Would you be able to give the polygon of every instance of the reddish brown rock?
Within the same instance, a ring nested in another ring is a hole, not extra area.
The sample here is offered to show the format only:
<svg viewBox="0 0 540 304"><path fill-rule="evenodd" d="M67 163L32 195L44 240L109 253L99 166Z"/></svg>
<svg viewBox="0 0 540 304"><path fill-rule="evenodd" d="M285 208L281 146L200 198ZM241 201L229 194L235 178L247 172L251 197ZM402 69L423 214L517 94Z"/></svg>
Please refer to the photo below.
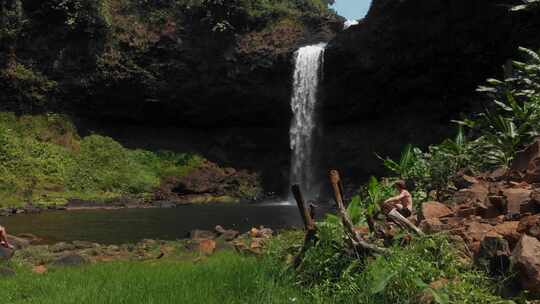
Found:
<svg viewBox="0 0 540 304"><path fill-rule="evenodd" d="M453 179L453 182L457 189L461 189L468 188L477 183L479 183L478 179L470 175L468 175L473 173L469 172L468 171L469 174L463 173L459 172Z"/></svg>
<svg viewBox="0 0 540 304"><path fill-rule="evenodd" d="M529 216L522 218L518 225L517 232L522 234L525 233L540 240L540 214L536 214L538 215Z"/></svg>
<svg viewBox="0 0 540 304"><path fill-rule="evenodd" d="M451 215L453 212L450 208L443 204L438 202L433 201L431 202L427 202L422 204L422 214L424 219L429 219L440 218Z"/></svg>
<svg viewBox="0 0 540 304"><path fill-rule="evenodd" d="M426 219L421 222L419 226L419 227L423 232L430 233L435 233L447 230L450 228L450 225L442 223L440 219L438 218L429 218L431 219Z"/></svg>
<svg viewBox="0 0 540 304"><path fill-rule="evenodd" d="M517 152L511 165L510 170L518 172L524 172L528 170L530 165L532 161L540 157L540 138L536 138L533 143L528 146L523 150Z"/></svg>
<svg viewBox="0 0 540 304"><path fill-rule="evenodd" d="M503 237L509 243L510 247L512 247L519 241L520 237L520 233L517 232L519 223L518 221L509 221L495 226L494 229L495 232Z"/></svg>
<svg viewBox="0 0 540 304"><path fill-rule="evenodd" d="M540 293L540 241L533 237L524 234L516 246L512 254L512 260L514 267L518 272L519 276L519 280L523 288L529 290L534 293Z"/></svg>
<svg viewBox="0 0 540 304"><path fill-rule="evenodd" d="M213 240L201 240L198 245L199 253L203 255L210 255L214 253L216 249L216 242Z"/></svg>
<svg viewBox="0 0 540 304"><path fill-rule="evenodd" d="M249 233L252 238L269 238L273 235L273 231L270 229L262 226L258 229L256 228L252 228Z"/></svg>
<svg viewBox="0 0 540 304"><path fill-rule="evenodd" d="M531 195L532 191L528 189L518 188L503 189L503 194L506 198L507 204L506 208L508 214L518 214L527 210L528 205L532 203Z"/></svg>
<svg viewBox="0 0 540 304"><path fill-rule="evenodd" d="M485 224L473 221L466 224L467 228L465 232L465 237L466 241L467 239L473 242L478 241L482 241L486 236L489 232L493 230L493 226L488 224Z"/></svg>

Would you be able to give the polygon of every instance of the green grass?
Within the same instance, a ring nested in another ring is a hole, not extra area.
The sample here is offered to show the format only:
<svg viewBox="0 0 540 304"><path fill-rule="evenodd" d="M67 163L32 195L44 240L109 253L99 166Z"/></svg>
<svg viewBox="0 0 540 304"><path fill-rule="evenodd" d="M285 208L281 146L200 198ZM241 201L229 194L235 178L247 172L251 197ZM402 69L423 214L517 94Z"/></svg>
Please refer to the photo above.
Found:
<svg viewBox="0 0 540 304"><path fill-rule="evenodd" d="M17 116L11 113L0 112L0 198L0 206L15 206L28 202L50 204L60 204L71 198L76 198L106 201L119 196L136 196L143 197L158 186L163 178L171 176L182 177L202 164L203 158L197 155L167 152L154 152L142 150L129 150L113 139L105 136L93 135L81 138L68 117L56 114Z"/></svg>
<svg viewBox="0 0 540 304"><path fill-rule="evenodd" d="M57 268L43 275L33 274L28 272L20 273L13 277L0 280L0 290L2 290L2 303L21 304L25 303L54 304L70 303L101 304L114 304L131 303L135 304L154 303L158 304L177 303L209 304L248 303L275 304L290 303L305 303L299 291L282 279L278 279L271 266L253 257L246 257L230 252L221 252L199 263L175 261L151 262L118 262L98 264L77 268Z"/></svg>
<svg viewBox="0 0 540 304"><path fill-rule="evenodd" d="M342 239L343 231L338 223L326 221L318 224L320 242L307 251L303 262L297 271L288 270L295 278L296 283L304 288L307 295L311 297L312 303L391 304L400 304L419 303L421 296L435 297L438 304L462 304L466 303L485 304L515 303L497 296L497 286L485 273L464 262L460 257L458 246L443 235L439 235L414 239L408 246L396 245L391 248L392 253L387 256L383 256L358 259L345 251L345 244ZM291 245L298 247L302 240L302 235L296 232L282 234L273 240L269 249L269 255L274 259L289 259L295 251L291 249ZM442 280L447 282L444 287L432 289L429 284Z"/></svg>

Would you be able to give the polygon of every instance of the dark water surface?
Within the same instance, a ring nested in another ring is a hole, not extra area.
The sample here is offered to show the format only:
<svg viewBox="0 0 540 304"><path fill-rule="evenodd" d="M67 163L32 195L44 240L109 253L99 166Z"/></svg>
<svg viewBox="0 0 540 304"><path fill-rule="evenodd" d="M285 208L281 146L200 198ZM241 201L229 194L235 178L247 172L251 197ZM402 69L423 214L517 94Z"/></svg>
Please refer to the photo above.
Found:
<svg viewBox="0 0 540 304"><path fill-rule="evenodd" d="M217 225L245 232L252 228L262 225L275 229L280 229L300 226L302 222L297 207L293 205L275 203L273 204L238 204L216 205L191 205L168 209L133 209L99 210L54 211L37 214L19 215L0 219L2 225L6 226L10 234L32 233L48 242L81 240L109 244L132 243L147 238L153 239L172 240L186 238L191 230L198 229L211 230Z"/></svg>

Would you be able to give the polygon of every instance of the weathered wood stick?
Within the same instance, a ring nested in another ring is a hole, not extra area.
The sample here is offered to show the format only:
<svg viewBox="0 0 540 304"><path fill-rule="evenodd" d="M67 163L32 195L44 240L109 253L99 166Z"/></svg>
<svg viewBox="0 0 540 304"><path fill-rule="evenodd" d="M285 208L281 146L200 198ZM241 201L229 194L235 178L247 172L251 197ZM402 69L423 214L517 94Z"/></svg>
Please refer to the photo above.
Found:
<svg viewBox="0 0 540 304"><path fill-rule="evenodd" d="M296 184L291 187L291 190L296 201L302 218L304 222L304 226L306 231L304 243L301 250L295 258L294 263L295 268L298 268L301 264L304 256L308 249L316 243L318 239L317 236L317 231L314 219L314 209L311 205L309 211L306 205L303 196L300 189L299 185Z"/></svg>
<svg viewBox="0 0 540 304"><path fill-rule="evenodd" d="M315 225L314 220L311 215L311 213L306 206L303 196L300 189L299 185L296 184L291 187L291 190L296 201L299 209L300 214L303 220L305 229L310 230L315 229Z"/></svg>
<svg viewBox="0 0 540 304"><path fill-rule="evenodd" d="M331 170L329 175L332 186L334 191L335 199L339 214L341 218L346 233L348 237L355 246L357 246L366 251L371 252L378 254L383 254L388 253L388 250L369 243L362 239L363 238L354 231L354 227L352 223L347 214L343 201L342 189L339 173L337 170Z"/></svg>
<svg viewBox="0 0 540 304"><path fill-rule="evenodd" d="M403 216L394 208L387 215L395 221L401 224L410 230L418 235L423 236L424 234L422 231L406 218Z"/></svg>

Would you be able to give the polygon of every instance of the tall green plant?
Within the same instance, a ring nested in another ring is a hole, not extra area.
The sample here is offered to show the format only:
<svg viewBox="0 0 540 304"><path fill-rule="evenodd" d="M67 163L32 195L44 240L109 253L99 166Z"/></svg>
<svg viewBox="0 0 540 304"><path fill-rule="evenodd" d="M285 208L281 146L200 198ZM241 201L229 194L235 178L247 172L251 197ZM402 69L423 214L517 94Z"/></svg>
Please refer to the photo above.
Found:
<svg viewBox="0 0 540 304"><path fill-rule="evenodd" d="M485 139L494 153L489 156L500 165L508 165L514 158L516 151L540 134L540 54L529 49L519 48L526 61L513 61L511 66L504 67L507 76L504 80L488 79L487 84L479 87L478 91L484 93L492 99L492 105L474 118L457 122L472 129Z"/></svg>

